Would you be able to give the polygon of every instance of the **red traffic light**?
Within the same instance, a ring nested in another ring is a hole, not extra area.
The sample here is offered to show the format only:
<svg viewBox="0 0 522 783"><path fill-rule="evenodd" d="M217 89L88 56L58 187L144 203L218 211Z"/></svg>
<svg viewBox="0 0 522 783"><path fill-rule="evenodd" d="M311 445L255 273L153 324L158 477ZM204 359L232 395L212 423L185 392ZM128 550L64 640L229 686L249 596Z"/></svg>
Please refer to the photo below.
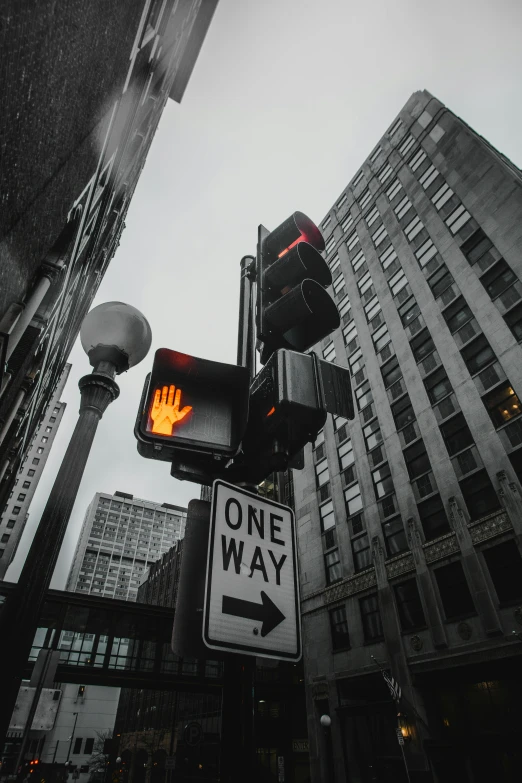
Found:
<svg viewBox="0 0 522 783"><path fill-rule="evenodd" d="M323 251L325 247L324 239L318 227L302 212L296 211L280 225L270 233L266 240L266 251L273 257L281 257L300 242L307 242L314 248L319 251Z"/></svg>

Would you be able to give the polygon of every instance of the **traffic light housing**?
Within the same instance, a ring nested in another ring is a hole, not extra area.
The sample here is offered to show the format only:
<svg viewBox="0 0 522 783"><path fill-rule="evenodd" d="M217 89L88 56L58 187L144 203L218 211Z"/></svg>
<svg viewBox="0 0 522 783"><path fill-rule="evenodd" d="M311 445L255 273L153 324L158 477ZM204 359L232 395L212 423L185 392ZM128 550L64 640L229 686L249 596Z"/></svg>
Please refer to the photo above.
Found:
<svg viewBox="0 0 522 783"><path fill-rule="evenodd" d="M325 289L332 283L331 271L320 253L325 247L324 239L317 226L302 212L296 212L270 233L264 226L259 226L256 262L257 296L256 325L257 339L261 344L261 360L264 364L276 349L283 348L305 351L340 326L340 317L334 301Z"/></svg>
<svg viewBox="0 0 522 783"><path fill-rule="evenodd" d="M349 419L354 419L354 411L349 370L318 358L314 353L304 354L284 349L274 352L251 385L248 427L243 440L242 449L246 462L253 465L258 477L273 471L284 470L299 453L306 443L314 440L318 432L324 425L328 411Z"/></svg>
<svg viewBox="0 0 522 783"><path fill-rule="evenodd" d="M226 461L238 451L247 422L250 374L247 368L207 360L163 348L156 351L152 370L145 382L135 428L135 435L138 441L138 452L144 457L172 462L176 461L201 466L209 462Z"/></svg>

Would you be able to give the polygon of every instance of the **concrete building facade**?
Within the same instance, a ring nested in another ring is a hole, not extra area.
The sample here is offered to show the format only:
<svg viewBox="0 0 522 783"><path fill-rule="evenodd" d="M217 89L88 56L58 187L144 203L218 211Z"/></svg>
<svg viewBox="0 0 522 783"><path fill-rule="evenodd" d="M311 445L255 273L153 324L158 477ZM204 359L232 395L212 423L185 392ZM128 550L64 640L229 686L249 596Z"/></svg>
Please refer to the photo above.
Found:
<svg viewBox="0 0 522 783"><path fill-rule="evenodd" d="M2 151L0 243L0 509L7 501L25 454L58 383L80 327L119 243L129 205L167 99L181 101L218 0L128 0L108 3L103 0L72 4L66 0L42 0L33 7L17 0L7 0L2 13L4 77L1 87L0 147Z"/></svg>
<svg viewBox="0 0 522 783"><path fill-rule="evenodd" d="M7 570L14 557L28 518L30 505L42 474L67 405L59 400L70 372L71 365L67 363L52 397L45 410L40 424L21 464L11 492L0 518L0 579L4 579Z"/></svg>
<svg viewBox="0 0 522 783"><path fill-rule="evenodd" d="M139 499L128 493L117 492L114 495L97 492L87 510L66 585L66 590L136 601L140 583L144 578L148 568L158 560L178 541L183 537L187 509L166 503L161 504Z"/></svg>
<svg viewBox="0 0 522 783"><path fill-rule="evenodd" d="M316 348L325 358L350 368L356 407L356 419L349 423L331 415L314 445L307 448L305 470L294 473L300 566L304 648L312 781L406 780L406 763L411 781L510 781L520 778L522 762L517 738L522 728L520 669L522 650L522 416L522 347L522 176L520 170L427 91L414 93L322 222L335 299L341 312L342 326ZM402 700L394 703L380 670L388 671L402 687ZM332 717L327 735L318 722L323 713ZM396 728L405 739L403 760Z"/></svg>

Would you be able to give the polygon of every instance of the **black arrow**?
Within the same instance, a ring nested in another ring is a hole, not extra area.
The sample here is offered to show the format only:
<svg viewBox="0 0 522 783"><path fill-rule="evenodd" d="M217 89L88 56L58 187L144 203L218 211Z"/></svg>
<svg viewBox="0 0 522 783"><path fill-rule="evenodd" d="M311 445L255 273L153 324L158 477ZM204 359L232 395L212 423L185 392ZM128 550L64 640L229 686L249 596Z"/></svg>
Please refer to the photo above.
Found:
<svg viewBox="0 0 522 783"><path fill-rule="evenodd" d="M286 618L264 591L260 591L262 604L252 602L228 596L223 596L222 603L222 613L245 618L262 622L261 637L266 636Z"/></svg>

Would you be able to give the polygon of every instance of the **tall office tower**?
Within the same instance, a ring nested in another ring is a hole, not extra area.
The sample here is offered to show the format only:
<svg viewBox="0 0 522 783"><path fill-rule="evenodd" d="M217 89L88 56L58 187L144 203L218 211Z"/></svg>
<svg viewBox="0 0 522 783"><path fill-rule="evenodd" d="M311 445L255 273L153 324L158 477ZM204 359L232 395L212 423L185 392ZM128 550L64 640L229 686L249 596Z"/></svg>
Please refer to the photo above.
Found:
<svg viewBox="0 0 522 783"><path fill-rule="evenodd" d="M166 503L161 504L135 498L131 494L117 492L113 495L97 492L86 513L66 586L67 590L135 601L139 585L146 570L158 560L183 536L187 509Z"/></svg>
<svg viewBox="0 0 522 783"><path fill-rule="evenodd" d="M11 493L0 518L0 579L4 578L8 567L14 557L28 518L29 508L44 468L67 404L59 400L65 386L72 365L67 364L60 378L54 393L47 406L35 435L24 457Z"/></svg>
<svg viewBox="0 0 522 783"><path fill-rule="evenodd" d="M406 762L413 780L461 781L514 780L520 776L522 624L522 416L522 348L522 171L428 92L413 95L323 220L327 260L333 273L333 288L342 316L342 326L318 347L325 359L350 367L357 412L353 423L330 417L313 447L307 447L305 470L294 474L300 562L304 649L313 783L334 779L327 766L331 758L337 780L404 779ZM390 671L403 693L397 708L378 667ZM318 721L326 713L333 721L327 738ZM397 744L397 719L405 744Z"/></svg>
<svg viewBox="0 0 522 783"><path fill-rule="evenodd" d="M24 455L56 387L80 327L119 244L129 206L166 102L170 99L181 102L218 0L128 0L117 2L94 0L72 6L67 0L39 0L28 13L26 5L15 0L2 3L3 60L10 65L1 81L0 94L2 109L0 126L2 211L0 225L0 509L6 503Z"/></svg>

